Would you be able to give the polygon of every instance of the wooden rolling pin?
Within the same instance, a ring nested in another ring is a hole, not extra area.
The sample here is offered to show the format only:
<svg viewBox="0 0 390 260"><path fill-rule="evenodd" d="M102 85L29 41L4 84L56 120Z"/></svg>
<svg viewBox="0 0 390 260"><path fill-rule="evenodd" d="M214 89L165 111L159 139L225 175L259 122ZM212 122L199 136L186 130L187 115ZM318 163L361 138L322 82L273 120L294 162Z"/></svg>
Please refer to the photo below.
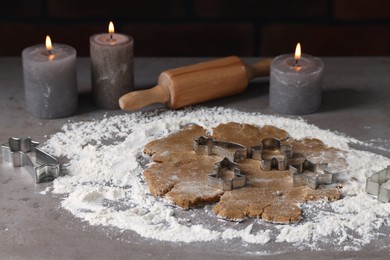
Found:
<svg viewBox="0 0 390 260"><path fill-rule="evenodd" d="M162 72L158 79L158 85L150 89L130 92L120 97L119 102L121 109L126 110L136 110L151 104L158 103L162 103L174 109L236 94L243 92L251 79L261 76L269 76L271 59L262 60L257 63L250 65L246 65L239 57L233 56L229 57L223 58L210 61L169 70Z"/></svg>

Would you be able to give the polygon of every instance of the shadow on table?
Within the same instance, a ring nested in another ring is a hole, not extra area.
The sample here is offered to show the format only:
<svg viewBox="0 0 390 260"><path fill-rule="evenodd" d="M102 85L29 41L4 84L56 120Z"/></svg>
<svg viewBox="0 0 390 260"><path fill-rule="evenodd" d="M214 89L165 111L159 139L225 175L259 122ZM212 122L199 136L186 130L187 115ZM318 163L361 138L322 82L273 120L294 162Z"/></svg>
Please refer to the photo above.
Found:
<svg viewBox="0 0 390 260"><path fill-rule="evenodd" d="M257 109L264 110L268 110L268 103L264 100L268 100L269 90L269 84L268 80L254 81L250 83L245 91L239 94L214 100L209 101L205 103L201 103L200 105L211 106L224 106L229 107L229 105L235 106L239 103L243 103L243 108L246 106L251 107L255 104ZM339 110L356 107L369 105L369 103L376 102L371 98L366 98L373 93L371 93L367 90L339 89L328 89L323 91L321 111L323 112ZM92 101L92 94L89 92L83 92L79 94L79 106L76 115L81 115L100 110ZM150 106L149 106L143 110L151 110ZM165 106L161 105L158 105L159 108ZM256 101L260 99L260 103Z"/></svg>
<svg viewBox="0 0 390 260"><path fill-rule="evenodd" d="M138 110L132 111L124 111L119 108L110 110L111 109L104 109L99 107L94 104L92 94L88 92L81 92L83 93L79 93L79 105L77 110L75 114L75 116L80 116L85 115L96 112L103 111L111 115L115 115L134 112L139 111L150 111L163 108L166 107L162 104L152 104Z"/></svg>
<svg viewBox="0 0 390 260"><path fill-rule="evenodd" d="M79 104L78 108L76 112L76 115L80 115L95 111L99 110L99 108L95 105L93 103L92 98L92 94L90 93L79 93Z"/></svg>
<svg viewBox="0 0 390 260"><path fill-rule="evenodd" d="M372 99L367 98L367 96L372 94L369 91L365 90L341 89L330 89L328 90L324 90L322 94L322 104L321 111L329 111L340 110L348 108L351 108L359 106L363 106L367 105L371 102L373 102Z"/></svg>
<svg viewBox="0 0 390 260"><path fill-rule="evenodd" d="M269 86L268 78L264 78L259 80L251 82L245 91L239 94L227 97L215 99L204 103L200 103L199 105L210 106L224 106L228 107L235 104L244 102L247 103L255 102L255 100L261 98L265 98L268 96ZM92 95L89 91L83 91L79 93L79 106L77 111L75 115L81 115L86 114L100 110L93 102ZM152 110L158 108L162 108L165 106L161 104L157 104L148 106L140 110ZM268 102L262 102L263 105L266 106ZM258 102L255 103L258 105Z"/></svg>
<svg viewBox="0 0 390 260"><path fill-rule="evenodd" d="M245 101L247 103L253 102L253 100L261 98L268 96L269 88L269 84L268 80L264 80L266 81L256 82L252 82L250 83L245 91L239 94L210 101L209 101L205 104L208 106L225 106L229 107L229 104L233 104Z"/></svg>

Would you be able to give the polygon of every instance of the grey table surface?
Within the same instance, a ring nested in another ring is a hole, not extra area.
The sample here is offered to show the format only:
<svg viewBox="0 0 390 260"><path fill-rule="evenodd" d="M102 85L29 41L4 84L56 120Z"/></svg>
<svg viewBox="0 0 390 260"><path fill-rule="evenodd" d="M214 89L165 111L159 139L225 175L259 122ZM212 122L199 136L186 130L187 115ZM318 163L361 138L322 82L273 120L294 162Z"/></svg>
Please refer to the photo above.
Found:
<svg viewBox="0 0 390 260"><path fill-rule="evenodd" d="M225 259L248 258L256 258L260 256L242 253L247 249L238 245L231 247L227 242L219 241L204 243L177 244L146 239L132 232L120 232L113 228L93 227L75 218L68 212L60 207L60 198L40 194L50 183L35 185L29 175L14 173L23 169L14 169L0 162L0 258L21 259L29 258L46 259L177 259L181 258L196 259L221 258ZM390 158L390 57L373 57L371 58L324 58L325 70L323 85L323 105L318 113L302 116L308 122L321 128L344 133L359 140L373 144L373 146L363 148ZM0 57L0 141L5 142L11 136L23 137L29 136L36 140L45 141L50 135L59 131L62 125L70 120L75 121L82 121L102 118L106 113L108 116L130 112L100 110L92 104L90 93L90 75L89 58L78 58L78 82L80 97L80 105L76 115L68 118L49 120L36 118L25 112L21 59L14 57ZM277 114L268 106L268 78L263 78L252 81L245 93L202 104L206 106L220 106L233 108L243 111L254 111L266 114ZM301 259L318 258L381 258L388 259L388 249L381 248L381 244L390 244L390 238L385 236L380 243L372 243L363 247L360 251L335 251L331 248L322 251L302 250L288 250L283 254L268 256L274 259L297 258ZM137 58L135 62L135 81L137 89L148 88L154 85L160 72L167 69L207 60L206 58ZM162 107L154 104L144 109L149 110ZM247 62L255 62L256 58L247 58ZM376 145L384 149L376 149Z"/></svg>

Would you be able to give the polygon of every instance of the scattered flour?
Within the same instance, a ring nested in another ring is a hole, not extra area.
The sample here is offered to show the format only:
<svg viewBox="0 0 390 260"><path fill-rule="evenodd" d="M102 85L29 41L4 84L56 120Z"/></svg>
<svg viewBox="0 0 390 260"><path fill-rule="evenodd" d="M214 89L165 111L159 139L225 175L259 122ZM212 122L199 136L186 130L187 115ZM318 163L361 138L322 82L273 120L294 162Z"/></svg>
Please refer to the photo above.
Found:
<svg viewBox="0 0 390 260"><path fill-rule="evenodd" d="M40 194L45 195L50 191L50 187L47 187L46 189L40 192Z"/></svg>
<svg viewBox="0 0 390 260"><path fill-rule="evenodd" d="M104 118L97 121L69 123L63 126L62 131L51 136L43 148L55 156L64 156L70 160L66 167L67 175L54 180L53 194L66 194L61 205L76 216L94 225L113 226L123 230L133 230L143 237L166 241L181 242L209 241L220 239L228 240L239 239L248 244L285 243L321 250L321 244L336 246L341 250L355 250L381 235L379 228L389 225L390 204L380 203L365 193L365 178L387 166L390 162L388 158L372 153L351 149L348 143L362 143L355 139L310 125L301 119L295 119L251 113L246 113L224 108L194 108L177 111L168 111L140 112ZM229 222L218 222L224 224L209 226L210 219L217 219L211 214L204 219L194 218L190 210L183 214L187 217L177 217L177 209L150 195L142 174L143 170L141 161L146 161L142 152L145 144L154 139L163 137L187 124L197 123L211 131L212 127L224 122L235 122L262 125L270 124L288 131L293 138L311 137L321 139L325 144L348 151L346 157L349 171L341 175L340 179L349 180L342 189L344 199L330 203L319 202L303 205L305 219L296 225L271 225L258 220L238 224Z"/></svg>

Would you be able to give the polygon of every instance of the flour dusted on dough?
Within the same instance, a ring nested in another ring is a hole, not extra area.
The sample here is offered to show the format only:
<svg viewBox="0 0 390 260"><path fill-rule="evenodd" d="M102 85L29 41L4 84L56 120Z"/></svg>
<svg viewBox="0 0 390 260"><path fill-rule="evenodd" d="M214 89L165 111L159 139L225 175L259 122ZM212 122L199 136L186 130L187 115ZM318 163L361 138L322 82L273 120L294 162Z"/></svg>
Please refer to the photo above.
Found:
<svg viewBox="0 0 390 260"><path fill-rule="evenodd" d="M139 112L104 118L95 121L71 123L64 125L61 132L55 134L46 142L44 149L54 155L67 157L69 161L66 166L67 175L56 179L53 184L52 194L68 194L62 201L61 206L92 225L113 226L123 230L133 230L143 237L166 241L186 242L241 239L243 243L253 244L282 243L288 242L297 245L320 250L323 244L342 250L357 249L382 235L380 229L384 225L388 225L387 219L390 215L390 204L380 203L365 193L365 178L390 164L390 159L372 153L351 149L348 144L360 141L327 130L323 130L300 119L296 119L265 115L258 113L248 113L222 108L196 108L176 111ZM234 122L258 125L273 125L288 131L291 136L297 139L308 137L321 139L326 145L348 151L345 155L349 171L338 177L345 183L342 191L344 198L338 201L327 203L316 202L306 205L304 210L308 213L304 221L294 225L275 225L265 224L260 220L235 224L228 222L222 222L210 225L211 217L204 213L199 219L191 211L179 212L182 216L178 218L177 209L149 194L142 172L144 159L143 150L146 143L179 130L182 126L195 123L209 130L219 124L228 122Z"/></svg>

